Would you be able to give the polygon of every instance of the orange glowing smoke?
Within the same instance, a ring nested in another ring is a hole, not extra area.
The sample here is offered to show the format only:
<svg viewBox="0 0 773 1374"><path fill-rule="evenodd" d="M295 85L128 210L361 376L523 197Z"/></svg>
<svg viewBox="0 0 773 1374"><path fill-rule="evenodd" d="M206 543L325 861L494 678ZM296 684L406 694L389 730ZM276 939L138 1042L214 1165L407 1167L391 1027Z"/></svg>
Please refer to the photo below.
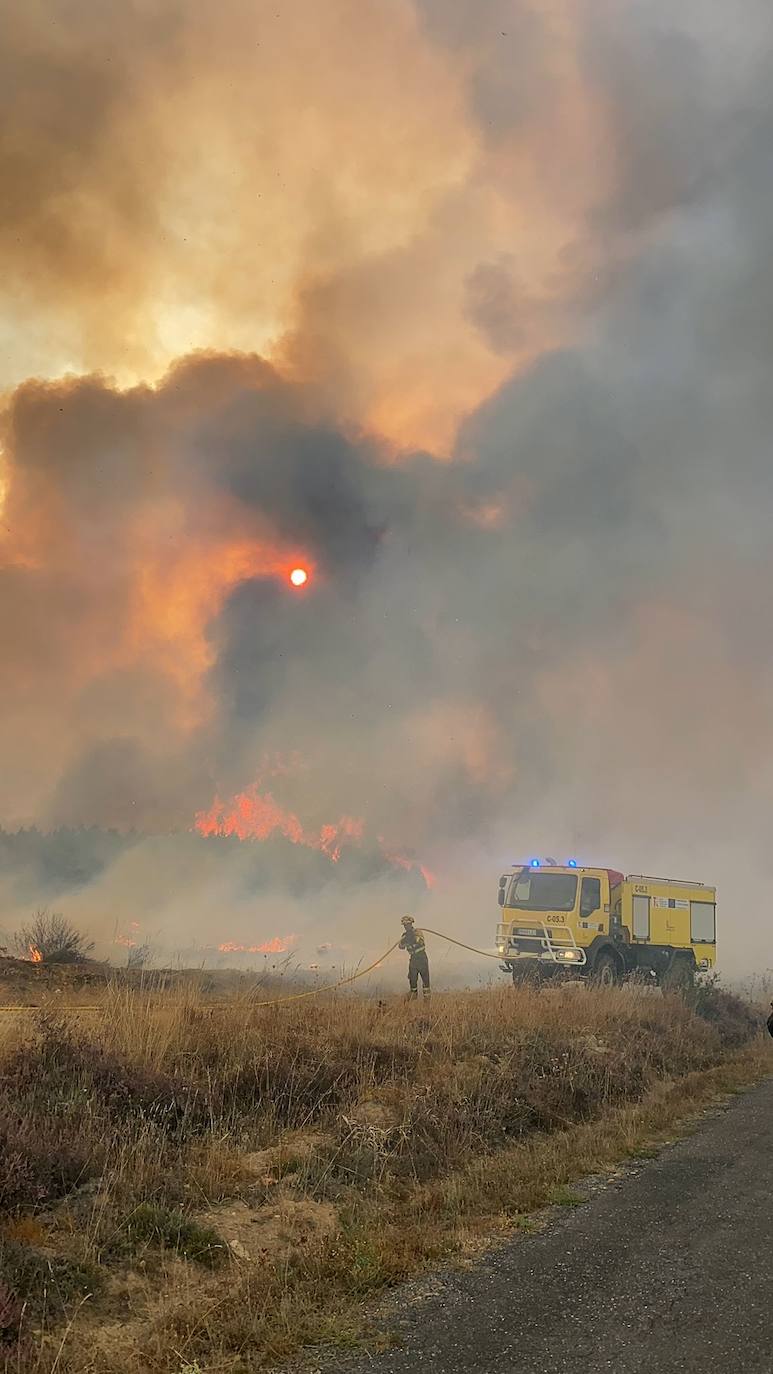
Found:
<svg viewBox="0 0 773 1374"><path fill-rule="evenodd" d="M185 507L174 502L156 509L150 529L145 534L132 611L129 651L153 654L170 677L178 684L186 708L179 718L187 729L199 723L210 704L201 683L213 662L213 651L205 633L207 624L215 616L234 587L253 578L288 579L299 590L313 574L313 562L305 551L289 550L271 539L257 536L242 527L233 532L221 528L205 539L181 544L174 533L187 518ZM230 512L217 516L221 523L234 516ZM295 581L298 574L304 574L302 583ZM303 566L293 560L303 557Z"/></svg>
<svg viewBox="0 0 773 1374"><path fill-rule="evenodd" d="M258 945L247 945L231 941L223 943L218 946L218 951L222 953L277 954L287 953L296 942L298 937L294 932L284 937L277 937Z"/></svg>
<svg viewBox="0 0 773 1374"><path fill-rule="evenodd" d="M43 958L42 952L36 947L30 944L29 949L29 958L32 963L42 963Z"/></svg>

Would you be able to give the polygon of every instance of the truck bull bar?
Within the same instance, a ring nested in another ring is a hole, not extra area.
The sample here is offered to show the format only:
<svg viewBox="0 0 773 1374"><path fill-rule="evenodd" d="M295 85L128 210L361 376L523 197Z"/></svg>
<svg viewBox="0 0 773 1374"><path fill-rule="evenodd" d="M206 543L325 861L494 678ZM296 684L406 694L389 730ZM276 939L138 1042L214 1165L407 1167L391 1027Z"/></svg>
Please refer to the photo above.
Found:
<svg viewBox="0 0 773 1374"><path fill-rule="evenodd" d="M585 949L577 945L572 930L566 923L551 921L549 926L544 920L529 919L528 928L525 922L521 933L513 933L513 922L499 922L497 929L497 949L508 964L516 960L536 960L572 967L584 966L587 961Z"/></svg>

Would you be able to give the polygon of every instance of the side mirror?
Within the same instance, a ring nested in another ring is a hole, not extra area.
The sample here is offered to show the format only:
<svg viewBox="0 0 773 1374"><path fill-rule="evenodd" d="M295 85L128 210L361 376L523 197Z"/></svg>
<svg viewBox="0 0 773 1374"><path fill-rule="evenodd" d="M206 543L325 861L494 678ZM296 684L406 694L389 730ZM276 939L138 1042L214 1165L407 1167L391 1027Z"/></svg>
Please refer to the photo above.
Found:
<svg viewBox="0 0 773 1374"><path fill-rule="evenodd" d="M500 887L498 894L498 903L500 907L504 907L505 898L505 894L504 889Z"/></svg>

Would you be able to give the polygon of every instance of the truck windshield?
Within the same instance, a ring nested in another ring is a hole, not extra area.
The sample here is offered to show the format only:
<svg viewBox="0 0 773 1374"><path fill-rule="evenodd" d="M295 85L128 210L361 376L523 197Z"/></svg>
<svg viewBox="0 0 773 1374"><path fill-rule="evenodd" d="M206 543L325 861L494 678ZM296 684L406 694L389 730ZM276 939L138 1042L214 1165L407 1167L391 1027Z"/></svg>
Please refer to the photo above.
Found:
<svg viewBox="0 0 773 1374"><path fill-rule="evenodd" d="M510 882L505 903L506 907L537 911L570 911L574 908L577 886L577 878L571 875L525 870L521 874L514 876Z"/></svg>

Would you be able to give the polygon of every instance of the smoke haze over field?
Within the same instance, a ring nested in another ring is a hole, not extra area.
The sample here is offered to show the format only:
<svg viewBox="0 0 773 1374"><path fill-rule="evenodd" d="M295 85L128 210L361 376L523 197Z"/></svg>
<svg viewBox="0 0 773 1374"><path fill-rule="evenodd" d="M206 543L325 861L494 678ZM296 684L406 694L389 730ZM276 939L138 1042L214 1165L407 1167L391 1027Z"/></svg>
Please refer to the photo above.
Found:
<svg viewBox="0 0 773 1374"><path fill-rule="evenodd" d="M212 875L210 859L176 865L136 846L66 905L104 936L132 910L179 942L227 936L262 940L286 929L371 949L408 900L426 920L491 943L499 868L534 851L719 883L723 966L736 971L772 961L759 882L766 869L773 772L773 669L771 425L773 14L762 0L736 7L601 0L394 0L390 3L210 0L20 6L1 0L0 101L9 135L0 154L0 385L4 390L0 468L0 825L133 827L147 835L191 829L197 814L251 794L282 810L284 837L341 834L368 847L375 866L315 902L294 895L278 870L257 897L240 872ZM432 890L398 883L401 860L437 874ZM288 586L293 566L310 569L305 589Z"/></svg>

